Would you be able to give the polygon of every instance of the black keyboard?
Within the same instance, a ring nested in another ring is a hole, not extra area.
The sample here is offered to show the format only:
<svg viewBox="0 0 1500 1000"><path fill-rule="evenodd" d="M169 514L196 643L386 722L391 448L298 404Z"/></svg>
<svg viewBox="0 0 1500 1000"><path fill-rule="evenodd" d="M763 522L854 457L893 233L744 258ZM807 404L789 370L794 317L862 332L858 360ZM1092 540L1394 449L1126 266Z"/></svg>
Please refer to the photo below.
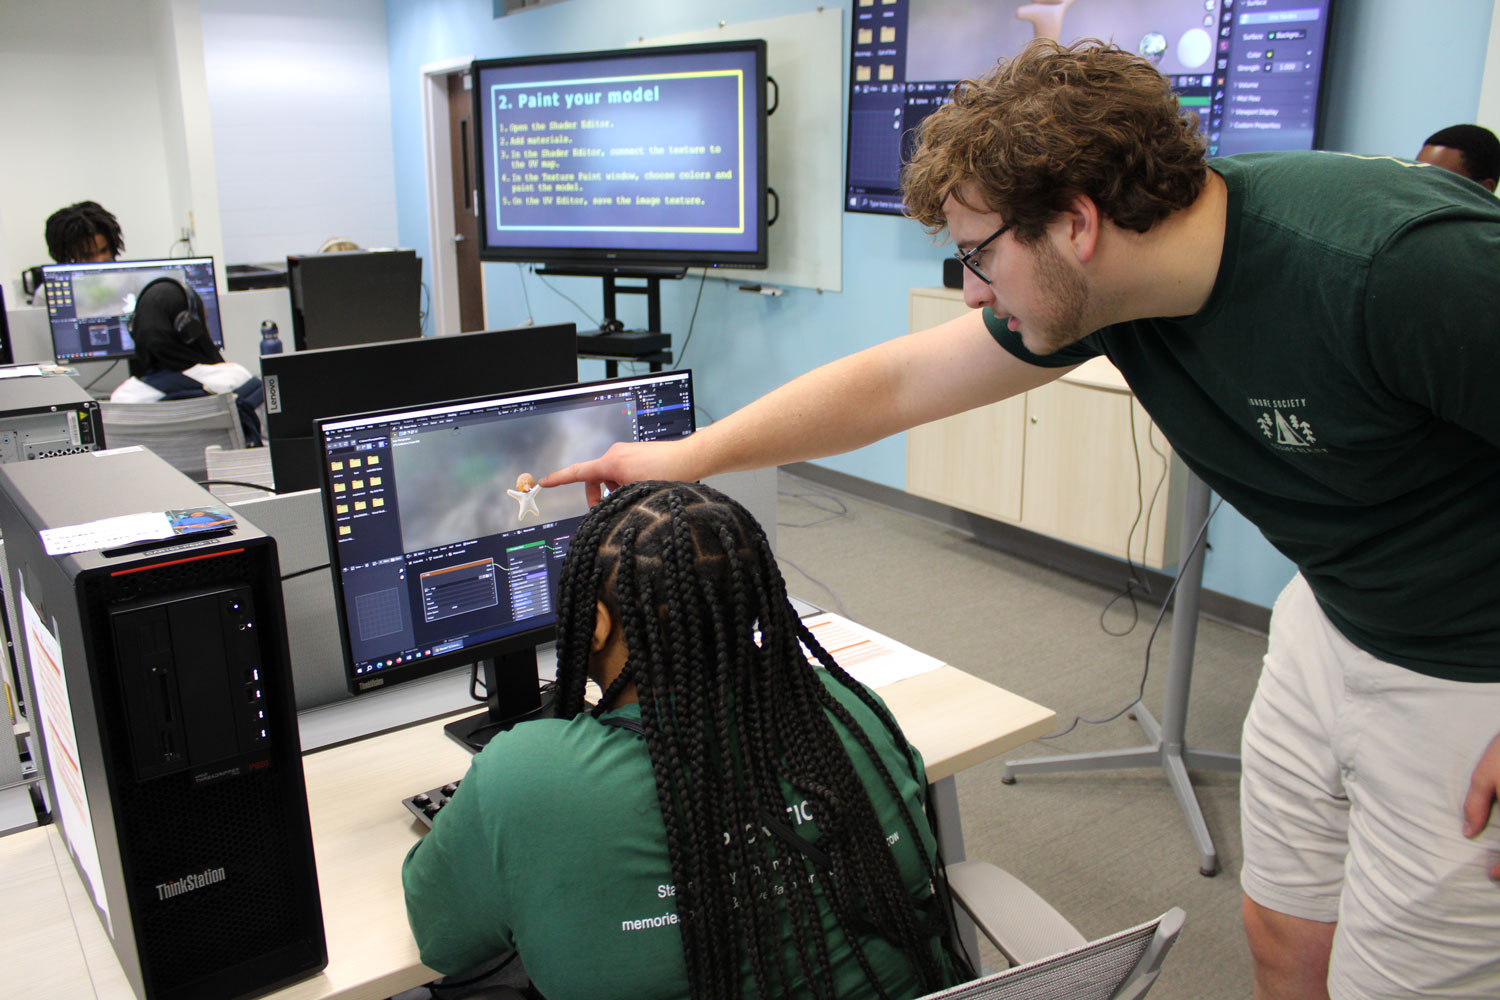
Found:
<svg viewBox="0 0 1500 1000"><path fill-rule="evenodd" d="M443 808L456 792L460 784L459 779L438 788L426 791L401 800L403 804L423 826L430 829L437 814Z"/></svg>

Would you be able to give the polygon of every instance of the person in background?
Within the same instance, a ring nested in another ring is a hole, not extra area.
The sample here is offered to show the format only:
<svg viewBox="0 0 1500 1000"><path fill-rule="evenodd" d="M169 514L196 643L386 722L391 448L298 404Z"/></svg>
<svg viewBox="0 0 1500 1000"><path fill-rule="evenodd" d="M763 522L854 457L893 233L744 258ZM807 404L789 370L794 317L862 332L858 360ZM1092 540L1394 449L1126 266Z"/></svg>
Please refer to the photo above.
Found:
<svg viewBox="0 0 1500 1000"><path fill-rule="evenodd" d="M114 262L125 249L121 228L115 216L94 201L82 201L58 210L49 216L45 224L45 237L49 253L54 262L67 264ZM32 304L45 306L44 282L41 278L41 267L28 270L23 276L23 289L30 294Z"/></svg>
<svg viewBox="0 0 1500 1000"><path fill-rule="evenodd" d="M547 489L581 480L589 491L642 479L687 479L822 457L1044 385L1092 357L1107 356L1185 463L1299 567L1272 612L1267 656L1243 732L1241 798L1243 912L1258 999L1500 998L1500 822L1492 818L1500 776L1500 416L1492 398L1500 366L1500 203L1476 185L1406 160L1325 152L1260 152L1206 160L1204 136L1151 64L1110 45L1037 41L982 79L964 81L922 124L902 183L909 214L959 247L968 314L818 367L683 440L615 444L604 456L543 477Z"/></svg>
<svg viewBox="0 0 1500 1000"><path fill-rule="evenodd" d="M226 361L212 340L202 318L202 309L190 310L189 291L182 283L170 279L152 281L141 291L131 321L131 334L134 340L133 373L111 393L111 402L133 403L198 397L213 394L235 392L247 446L259 446L262 442L260 424L256 409L265 398L261 380L237 363Z"/></svg>
<svg viewBox="0 0 1500 1000"><path fill-rule="evenodd" d="M570 541L559 586L557 718L522 722L493 738L402 866L408 916L424 965L452 975L517 950L534 987L549 1000L695 998L908 998L932 992L969 977L950 950L949 910L938 890L943 871L924 809L924 766L879 697L843 670L798 620L764 531L742 505L702 484L653 482L623 487L591 510ZM603 691L596 706L584 703L590 679Z"/></svg>
<svg viewBox="0 0 1500 1000"><path fill-rule="evenodd" d="M1490 191L1495 191L1500 174L1500 141L1491 130L1475 124L1458 124L1440 130L1429 137L1416 157L1417 161L1440 167L1468 178Z"/></svg>
<svg viewBox="0 0 1500 1000"><path fill-rule="evenodd" d="M126 247L117 217L94 201L84 201L65 207L52 214L46 221L45 234L49 253L56 263L87 263L110 262L116 260Z"/></svg>

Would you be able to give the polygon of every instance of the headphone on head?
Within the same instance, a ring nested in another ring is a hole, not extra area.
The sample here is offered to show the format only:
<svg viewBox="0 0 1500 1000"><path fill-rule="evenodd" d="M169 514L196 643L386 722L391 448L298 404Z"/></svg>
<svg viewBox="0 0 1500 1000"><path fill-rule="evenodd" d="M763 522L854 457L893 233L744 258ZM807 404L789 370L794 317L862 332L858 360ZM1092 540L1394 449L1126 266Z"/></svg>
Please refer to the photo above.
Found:
<svg viewBox="0 0 1500 1000"><path fill-rule="evenodd" d="M195 322L198 328L206 329L202 299L192 287L175 276L166 275L156 277L143 286L136 298L137 309L132 312L127 322L127 331L133 339L135 335L135 319L140 303L148 290L159 284L173 284L185 292L186 308L178 312L173 318L173 328L184 342L190 341L195 334Z"/></svg>

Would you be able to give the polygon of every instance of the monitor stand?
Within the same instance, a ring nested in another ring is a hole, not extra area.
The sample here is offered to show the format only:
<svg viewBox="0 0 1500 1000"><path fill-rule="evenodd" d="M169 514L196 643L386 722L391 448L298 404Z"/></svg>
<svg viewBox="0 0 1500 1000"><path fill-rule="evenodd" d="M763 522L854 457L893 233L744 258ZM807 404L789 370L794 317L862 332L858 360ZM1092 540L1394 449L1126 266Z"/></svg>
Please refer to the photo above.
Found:
<svg viewBox="0 0 1500 1000"><path fill-rule="evenodd" d="M547 698L545 705L540 694L535 646L481 660L486 693L487 711L448 723L443 727L449 736L472 752L480 751L493 736L522 721L542 717L551 709L552 697Z"/></svg>

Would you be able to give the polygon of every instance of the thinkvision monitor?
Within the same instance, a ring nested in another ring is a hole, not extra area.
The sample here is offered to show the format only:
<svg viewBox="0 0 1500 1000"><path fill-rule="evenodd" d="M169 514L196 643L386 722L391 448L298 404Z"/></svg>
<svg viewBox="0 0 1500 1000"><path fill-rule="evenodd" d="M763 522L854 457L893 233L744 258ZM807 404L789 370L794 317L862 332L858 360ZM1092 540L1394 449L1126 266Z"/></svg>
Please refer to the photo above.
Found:
<svg viewBox="0 0 1500 1000"><path fill-rule="evenodd" d="M614 442L667 440L688 436L694 429L691 373L678 371L319 421L317 430L337 610L348 681L352 694L471 662L486 665L490 722L500 723L537 707L536 645L553 639L560 571L572 535L589 508L583 483L543 489L535 482L552 471L600 456Z"/></svg>
<svg viewBox="0 0 1500 1000"><path fill-rule="evenodd" d="M128 357L134 353L134 341L129 332L129 322L141 291L153 280L168 276L179 280L196 292L202 304L204 323L215 346L222 349L223 339L213 257L199 257L93 263L44 265L45 295L55 358L61 361Z"/></svg>

